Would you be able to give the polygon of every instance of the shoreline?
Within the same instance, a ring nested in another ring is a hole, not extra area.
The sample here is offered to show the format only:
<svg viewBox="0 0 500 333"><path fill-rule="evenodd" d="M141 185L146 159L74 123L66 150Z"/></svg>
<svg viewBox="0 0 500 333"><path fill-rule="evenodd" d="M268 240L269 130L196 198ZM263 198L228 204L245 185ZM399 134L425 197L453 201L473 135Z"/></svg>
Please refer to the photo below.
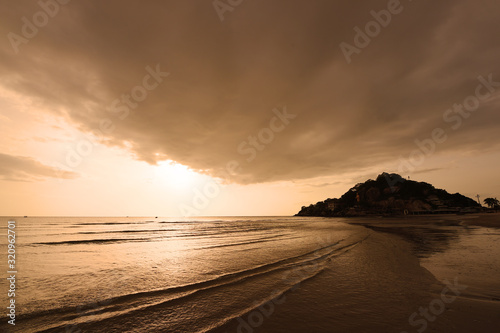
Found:
<svg viewBox="0 0 500 333"><path fill-rule="evenodd" d="M313 279L307 281L284 295L285 302L275 307L273 312L260 326L254 327L242 326L241 323L249 321L251 314L244 314L240 320L234 320L210 332L215 333L233 332L244 333L307 332L323 333L342 332L401 332L411 328L408 322L409 315L418 310L418 304L428 304L435 298L434 293L444 288L430 272L419 264L419 260L411 252L411 245L398 237L366 229L371 234L364 241L344 254L330 260L325 270ZM441 321L432 325L441 332L447 326Z"/></svg>
<svg viewBox="0 0 500 333"><path fill-rule="evenodd" d="M191 244L183 258L199 258L203 255L214 263L209 275L201 275L194 270L191 284L180 290L165 276L170 273L168 264L158 271L155 280L165 278L155 289L149 286L138 292L133 281L140 282L143 276L130 271L127 276L136 277L125 285L130 287L114 294L101 288L82 290L84 299L91 299L91 295L108 295L94 299L100 311L94 312L90 303L83 313L75 308L62 312L49 307L43 316L21 316L19 329L28 332L42 331L57 332L69 325L87 332L98 330L156 329L167 332L236 332L243 333L266 332L313 332L317 333L354 332L417 332L425 327L427 332L487 332L500 325L497 315L500 311L500 243L499 214L462 216L419 216L403 218L297 219L258 219L254 221L224 222L225 229L219 223L207 224L201 221L189 227L198 231L192 241L186 241L183 224L179 223L178 244ZM119 254L124 246L139 250L150 247L140 243L93 245L86 243L73 246L76 259L83 249L96 252L105 246ZM226 258L225 263L238 262L243 254L255 261L227 269L219 265L220 258ZM111 220L99 222L106 233L110 227L118 232L127 231L129 227L118 226ZM86 240L88 230L94 232L95 223L87 223L80 232ZM50 243L45 250L69 249L68 245ZM200 251L198 238L202 235L211 249ZM130 222L139 226L137 231L153 229L150 224ZM104 279L109 275L106 264L99 276L112 285L114 281ZM40 242L25 232L26 244ZM154 237L150 243L166 250L168 243L159 244ZM38 254L37 247L29 247L25 250ZM66 305L80 305L76 299L71 303L64 299ZM220 236L229 235L227 239L213 237L214 232ZM283 237L277 244L271 235ZM167 259L172 252L167 251L160 256ZM76 275L68 274L66 281L75 279ZM79 283L95 281L92 276ZM56 236L48 232L48 241ZM74 226L83 222L76 218ZM63 299L59 293L54 300ZM88 272L94 274L95 266ZM52 299L45 298L45 305ZM103 235L95 234L97 240ZM56 280L58 285L65 280Z"/></svg>
<svg viewBox="0 0 500 333"><path fill-rule="evenodd" d="M500 311L500 283L498 279L500 275L500 259L496 260L500 251L500 245L497 241L500 234L500 213L481 213L479 214L455 215L448 214L421 216L409 216L401 218L383 218L368 223L363 217L357 221L347 222L357 225L362 225L375 231L393 235L402 239L412 245L414 254L419 258L420 265L429 271L439 281L447 280L451 282L455 279L468 286L457 299L447 307L444 316L453 328L452 332L487 332L500 325L500 319L497 315Z"/></svg>
<svg viewBox="0 0 500 333"><path fill-rule="evenodd" d="M349 332L396 332L400 333L423 332L489 332L500 326L500 299L496 299L496 291L500 296L500 284L495 292L490 284L474 280L479 271L473 271L468 277L460 272L461 268L471 269L478 268L473 261L443 273L436 270L449 259L440 256L455 253L461 255L461 246L468 240L483 237L490 239L495 236L483 235L477 232L489 227L500 233L500 214L450 215L443 215L379 218L361 217L338 220L340 222L368 229L371 236L342 256L332 258L324 272L284 295L285 302L274 307L272 312L258 327L242 326L242 322L248 322L251 312L241 316L240 320L233 320L210 332L216 333L231 332L259 333L276 332L297 332L312 331L316 333Z"/></svg>

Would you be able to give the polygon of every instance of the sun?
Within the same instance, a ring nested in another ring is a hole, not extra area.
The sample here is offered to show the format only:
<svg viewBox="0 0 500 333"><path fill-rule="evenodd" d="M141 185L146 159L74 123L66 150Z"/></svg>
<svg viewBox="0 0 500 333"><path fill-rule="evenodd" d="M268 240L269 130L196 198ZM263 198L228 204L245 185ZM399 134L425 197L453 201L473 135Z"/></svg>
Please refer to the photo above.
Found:
<svg viewBox="0 0 500 333"><path fill-rule="evenodd" d="M175 162L175 161L168 160L159 162L155 169L155 181L159 183L164 186L178 190L190 188L197 185L196 184L200 181L201 175L190 169L186 166Z"/></svg>

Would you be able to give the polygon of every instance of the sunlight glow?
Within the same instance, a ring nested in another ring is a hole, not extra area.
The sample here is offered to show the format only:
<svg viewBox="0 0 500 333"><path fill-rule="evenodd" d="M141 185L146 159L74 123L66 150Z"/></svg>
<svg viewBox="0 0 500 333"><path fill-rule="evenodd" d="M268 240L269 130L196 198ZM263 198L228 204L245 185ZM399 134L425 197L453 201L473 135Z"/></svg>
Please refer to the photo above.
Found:
<svg viewBox="0 0 500 333"><path fill-rule="evenodd" d="M201 175L189 169L188 167L170 160L158 162L158 166L155 167L155 182L163 186L179 190L186 189L190 188L197 185L200 181Z"/></svg>

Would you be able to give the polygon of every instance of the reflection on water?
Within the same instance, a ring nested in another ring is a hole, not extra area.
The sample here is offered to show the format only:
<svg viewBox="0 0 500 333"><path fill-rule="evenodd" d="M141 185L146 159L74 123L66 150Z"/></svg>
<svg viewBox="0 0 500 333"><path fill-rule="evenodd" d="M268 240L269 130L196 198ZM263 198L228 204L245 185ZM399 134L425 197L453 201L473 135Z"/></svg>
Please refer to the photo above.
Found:
<svg viewBox="0 0 500 333"><path fill-rule="evenodd" d="M386 226L363 224L364 226L376 231L396 234L411 242L413 247L413 251L416 256L420 258L425 258L439 252L444 252L450 245L454 241L458 239L462 231L456 228L451 228L444 226L440 226L436 225L432 226L418 226L401 224L397 226L389 225Z"/></svg>
<svg viewBox="0 0 500 333"><path fill-rule="evenodd" d="M440 281L446 280L451 281L458 277L462 283L469 285L466 293L468 297L497 301L500 299L500 242L498 237L500 233L500 220L497 215L489 215L475 216L435 216L401 219L384 220L378 223L368 223L364 221L355 222L373 230L398 235L411 243L414 254L421 259L421 265L430 271Z"/></svg>
<svg viewBox="0 0 500 333"><path fill-rule="evenodd" d="M253 307L255 302L262 302L293 287L296 283L314 276L323 270L329 258L341 254L367 237L366 229L327 219L292 218L225 218L221 217L185 220L140 218L27 218L18 220L20 281L19 286L19 312L23 327L16 328L23 332L60 331L74 324L84 331L121 331L125 328L145 331L160 330L166 332L194 332L212 327ZM307 274L284 280L285 275L292 277L297 267L307 268Z"/></svg>
<svg viewBox="0 0 500 333"><path fill-rule="evenodd" d="M355 224L362 225L376 231L394 234L401 236L412 244L414 253L418 258L427 258L437 253L441 253L446 251L454 244L458 243L460 237L473 234L479 227L474 224L481 224L482 218L475 216L466 217L449 215L451 216L439 216L417 217L386 219L375 221L359 220L350 222ZM497 226L500 227L500 222Z"/></svg>

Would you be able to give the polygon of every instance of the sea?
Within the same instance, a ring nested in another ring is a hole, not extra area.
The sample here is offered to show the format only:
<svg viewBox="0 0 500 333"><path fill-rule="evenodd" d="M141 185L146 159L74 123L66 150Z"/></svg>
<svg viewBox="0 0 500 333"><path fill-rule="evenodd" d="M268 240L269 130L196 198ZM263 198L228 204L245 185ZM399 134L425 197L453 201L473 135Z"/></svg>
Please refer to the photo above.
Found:
<svg viewBox="0 0 500 333"><path fill-rule="evenodd" d="M214 217L192 218L140 217L5 217L0 219L2 271L7 271L7 220L15 220L15 276L15 325L8 324L5 315L0 326L5 332L231 332L250 333L261 331L278 332L302 332L301 326L312 328L311 332L332 332L332 326L350 328L360 316L366 320L366 328L387 328L397 321L402 329L408 325L408 317L418 304L432 300L430 289L435 281L430 273L422 268L406 243L342 219L303 217ZM4 308L8 305L7 292L10 282L2 278L0 286ZM336 300L326 304L323 297ZM293 320L286 316L297 312ZM323 318L320 323L314 317ZM400 331L396 324L394 332Z"/></svg>
<svg viewBox="0 0 500 333"><path fill-rule="evenodd" d="M135 331L142 332L204 332L217 327L290 290L295 285L320 273L328 257L339 254L362 241L366 234L353 231L357 228L341 223L333 223L329 220L291 217L224 217L185 219L146 217L83 217L17 217L16 221L17 269L16 311L18 327L10 327L23 332L76 332L80 330L115 332ZM6 239L7 221L2 221L2 233ZM7 253L7 242L2 242L1 253Z"/></svg>

